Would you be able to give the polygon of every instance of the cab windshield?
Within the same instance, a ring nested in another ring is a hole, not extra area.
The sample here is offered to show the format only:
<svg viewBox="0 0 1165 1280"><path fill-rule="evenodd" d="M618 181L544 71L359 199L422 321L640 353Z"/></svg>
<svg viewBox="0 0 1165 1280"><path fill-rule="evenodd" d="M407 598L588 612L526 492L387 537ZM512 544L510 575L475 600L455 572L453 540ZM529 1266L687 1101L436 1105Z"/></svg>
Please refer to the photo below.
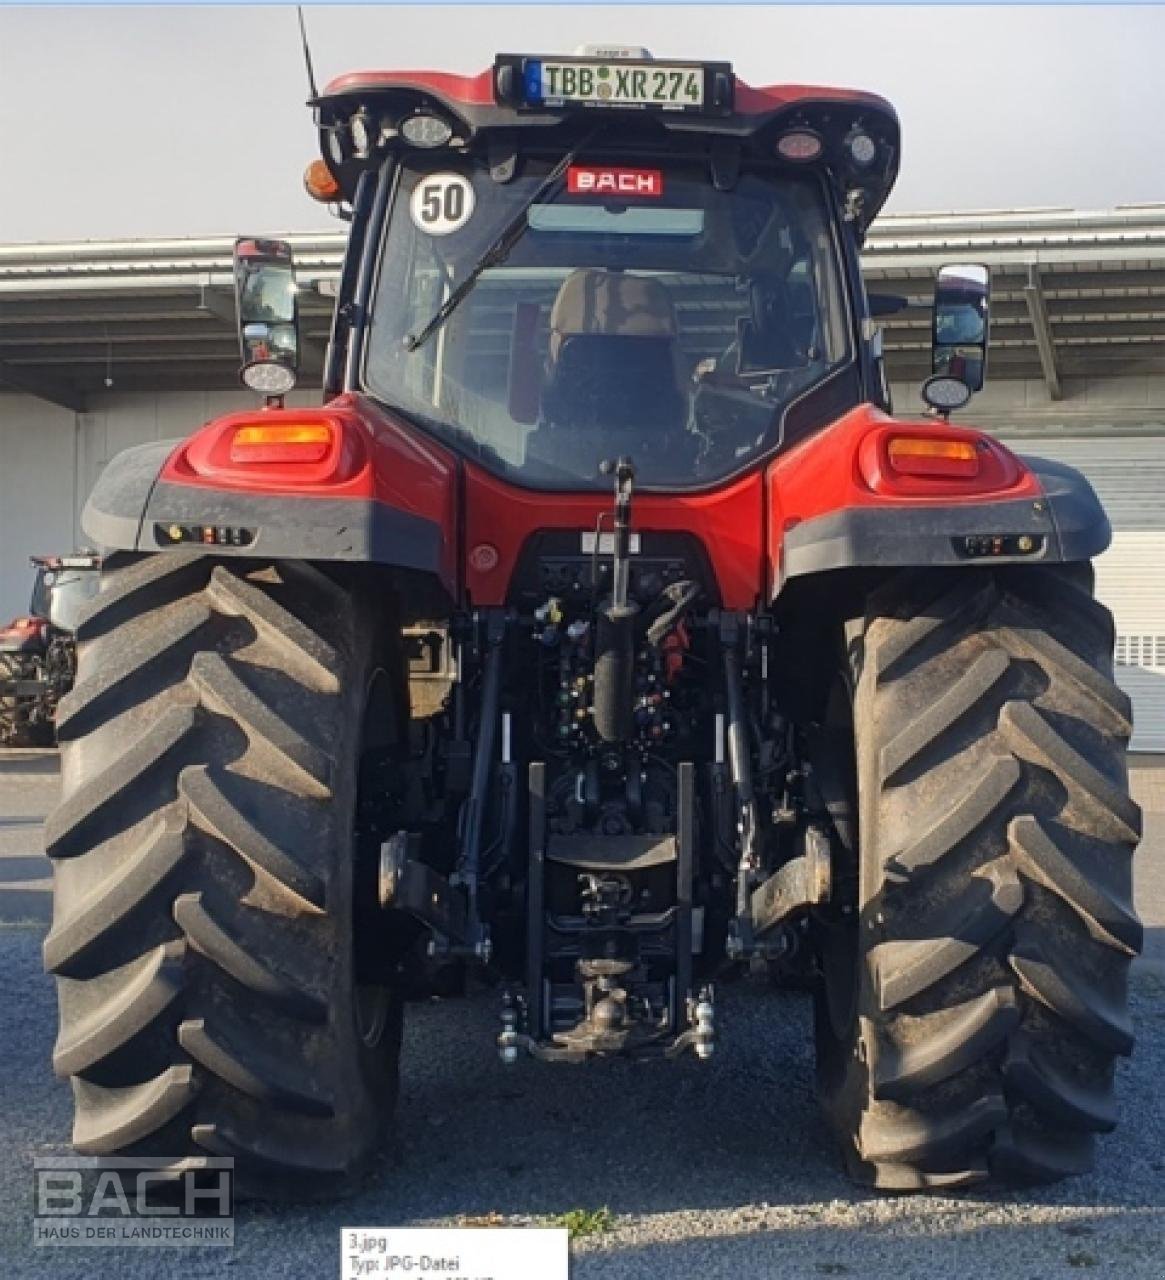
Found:
<svg viewBox="0 0 1165 1280"><path fill-rule="evenodd" d="M526 486L554 488L608 487L598 468L607 458L631 457L639 485L663 488L711 484L778 445L782 410L850 358L850 342L835 250L821 188L812 178L744 168L730 190L715 189L707 161L583 156L547 187L560 156L525 157L512 181L496 182L484 160L405 161L397 176L363 368L367 390L498 474ZM527 202L534 200L500 259L483 271L440 324L431 322Z"/></svg>

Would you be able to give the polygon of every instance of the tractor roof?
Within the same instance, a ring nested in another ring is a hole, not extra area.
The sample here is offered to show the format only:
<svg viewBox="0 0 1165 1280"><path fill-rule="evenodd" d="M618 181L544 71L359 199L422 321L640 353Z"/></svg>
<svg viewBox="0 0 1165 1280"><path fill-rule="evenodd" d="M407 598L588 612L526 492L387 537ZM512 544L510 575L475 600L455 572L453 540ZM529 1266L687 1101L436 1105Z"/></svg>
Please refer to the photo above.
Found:
<svg viewBox="0 0 1165 1280"><path fill-rule="evenodd" d="M489 68L473 76L429 70L369 70L346 73L328 82L318 101L352 95L363 97L371 92L407 89L433 94L451 106L492 108L499 117L494 124L513 124L512 110L496 103L494 88L494 68ZM865 91L831 87L795 85L750 86L739 77L735 77L735 108L739 114L756 115L800 101L826 101L842 104L861 104L895 116L891 104L879 95Z"/></svg>
<svg viewBox="0 0 1165 1280"><path fill-rule="evenodd" d="M471 76L428 70L373 70L348 73L331 81L312 105L318 110L323 158L339 182L342 198L351 202L359 175L381 151L405 146L396 127L410 115L435 113L453 127L452 148L468 149L485 142L492 148L517 152L545 142L553 147L593 129L601 116L618 117L618 145L630 146L670 137L710 149L734 144L740 152L775 160L777 140L795 128L815 132L822 140L820 161L844 196L860 191L855 216L863 230L886 200L898 172L899 126L892 104L874 93L839 88L797 85L751 86L736 76L725 63L684 64L705 67L719 78L717 105L698 111L663 111L606 107L601 111L544 106L504 100L501 85L504 68L515 65L518 77L531 58L500 54L493 67ZM847 144L857 130L867 134L877 143L875 160L863 167L851 163ZM372 140L361 146L353 125L359 118L362 137Z"/></svg>

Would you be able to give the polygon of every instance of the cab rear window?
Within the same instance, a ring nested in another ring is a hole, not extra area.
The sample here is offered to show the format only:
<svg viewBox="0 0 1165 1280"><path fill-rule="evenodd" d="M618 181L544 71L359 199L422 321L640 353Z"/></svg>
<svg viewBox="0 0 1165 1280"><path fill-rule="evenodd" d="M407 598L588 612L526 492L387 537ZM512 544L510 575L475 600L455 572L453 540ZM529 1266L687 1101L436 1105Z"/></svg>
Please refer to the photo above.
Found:
<svg viewBox="0 0 1165 1280"><path fill-rule="evenodd" d="M642 486L691 487L716 482L776 446L782 409L850 358L850 340L827 209L815 178L743 171L732 191L716 190L704 162L611 160L584 156L550 191L539 192L557 159L530 160L511 183L495 183L486 164L467 159L454 171L421 162L402 170L387 229L365 364L368 391L490 468L521 484L552 488L606 487L599 465L610 456L633 456ZM525 204L532 200L507 254L491 264L428 340L410 351L410 335L421 333Z"/></svg>

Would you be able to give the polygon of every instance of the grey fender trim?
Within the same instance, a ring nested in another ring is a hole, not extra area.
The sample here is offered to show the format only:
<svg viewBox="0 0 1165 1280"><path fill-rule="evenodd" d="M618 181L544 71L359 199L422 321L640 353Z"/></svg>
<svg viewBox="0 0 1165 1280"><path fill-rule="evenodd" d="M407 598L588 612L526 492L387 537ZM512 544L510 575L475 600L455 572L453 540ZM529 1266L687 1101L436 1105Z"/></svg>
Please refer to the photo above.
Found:
<svg viewBox="0 0 1165 1280"><path fill-rule="evenodd" d="M231 549L215 547L215 552L306 559L372 562L437 574L441 569L443 537L440 528L431 521L375 501L352 498L335 499L286 495L252 495L160 482L152 490L137 548L151 551L169 548L155 538L155 526L172 523L244 527L254 531L254 541L245 548Z"/></svg>
<svg viewBox="0 0 1165 1280"><path fill-rule="evenodd" d="M84 533L103 548L111 550L138 550L138 540L151 491L166 460L180 442L176 439L140 445L119 453L105 466L86 502L81 522Z"/></svg>
<svg viewBox="0 0 1165 1280"><path fill-rule="evenodd" d="M1111 544L1112 532L1108 518L1092 486L1082 473L1067 464L1035 457L1022 456L1020 460L1034 472L1043 487L1059 537L1061 554L1060 559L1066 562L1089 560L1102 553Z"/></svg>
<svg viewBox="0 0 1165 1280"><path fill-rule="evenodd" d="M1044 488L1044 498L975 504L850 508L802 522L788 531L783 547L783 580L840 568L955 565L965 567L986 562L959 556L952 540L965 535L1041 535L1046 541L1040 556L991 557L990 564L1086 561L1105 551L1111 540L1110 524L1091 486L1079 472L1062 464L1024 457Z"/></svg>
<svg viewBox="0 0 1165 1280"><path fill-rule="evenodd" d="M434 522L371 500L246 494L158 481L157 476L178 440L138 447L118 455L104 471L86 505L82 521L86 534L108 549L159 551L173 549L173 544L156 539L155 526L173 524L242 527L254 532L254 540L245 547L214 546L214 554L379 563L439 575L443 549L443 532Z"/></svg>

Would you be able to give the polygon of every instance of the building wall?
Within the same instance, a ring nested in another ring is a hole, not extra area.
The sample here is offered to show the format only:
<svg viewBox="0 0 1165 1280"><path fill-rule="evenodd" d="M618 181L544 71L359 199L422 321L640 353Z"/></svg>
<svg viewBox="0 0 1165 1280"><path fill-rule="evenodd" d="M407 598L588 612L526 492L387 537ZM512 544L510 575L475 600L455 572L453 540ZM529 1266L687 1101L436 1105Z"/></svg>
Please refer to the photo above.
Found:
<svg viewBox="0 0 1165 1280"><path fill-rule="evenodd" d="M78 533L76 520L78 503L76 452L79 443L75 413L29 397L0 394L0 620L0 625L27 609L32 581L28 556L73 549Z"/></svg>
<svg viewBox="0 0 1165 1280"><path fill-rule="evenodd" d="M187 435L213 417L253 405L255 398L242 387L234 390L123 394L113 393L91 397L92 410L81 415L30 397L0 394L0 616L4 621L27 608L31 584L28 556L74 550L85 542L79 519L86 498L107 462L121 451L135 445ZM299 402L311 403L312 393L304 392Z"/></svg>
<svg viewBox="0 0 1165 1280"><path fill-rule="evenodd" d="M1134 731L1131 744L1133 751L1165 752L1165 499L1165 434L1150 436L1093 434L1083 439L1057 433L1007 440L1017 452L1045 456L1077 468L1089 478L1106 510L1113 529L1112 545L1095 561L1097 597L1112 611L1117 635L1115 667L1116 681L1134 701Z"/></svg>

